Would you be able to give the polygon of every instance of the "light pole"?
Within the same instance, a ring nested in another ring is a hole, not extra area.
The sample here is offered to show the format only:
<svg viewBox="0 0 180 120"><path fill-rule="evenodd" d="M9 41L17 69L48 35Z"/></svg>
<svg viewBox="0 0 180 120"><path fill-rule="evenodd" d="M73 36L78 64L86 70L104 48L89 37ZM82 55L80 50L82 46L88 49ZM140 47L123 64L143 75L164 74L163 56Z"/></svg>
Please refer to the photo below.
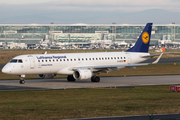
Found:
<svg viewBox="0 0 180 120"><path fill-rule="evenodd" d="M114 29L115 39L115 43L116 41L116 22L112 22L113 25L114 23L115 31Z"/></svg>
<svg viewBox="0 0 180 120"><path fill-rule="evenodd" d="M175 22L172 22L173 26L173 30L174 36L173 34L173 39L175 42Z"/></svg>

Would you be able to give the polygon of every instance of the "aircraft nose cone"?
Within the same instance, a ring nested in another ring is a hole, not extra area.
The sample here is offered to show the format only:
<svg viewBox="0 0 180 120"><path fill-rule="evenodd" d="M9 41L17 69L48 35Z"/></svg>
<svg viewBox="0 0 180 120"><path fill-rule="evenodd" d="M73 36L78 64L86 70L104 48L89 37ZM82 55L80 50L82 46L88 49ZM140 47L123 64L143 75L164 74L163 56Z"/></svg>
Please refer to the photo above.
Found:
<svg viewBox="0 0 180 120"><path fill-rule="evenodd" d="M5 65L2 70L2 74L3 73L7 74L11 72L8 66L9 65Z"/></svg>

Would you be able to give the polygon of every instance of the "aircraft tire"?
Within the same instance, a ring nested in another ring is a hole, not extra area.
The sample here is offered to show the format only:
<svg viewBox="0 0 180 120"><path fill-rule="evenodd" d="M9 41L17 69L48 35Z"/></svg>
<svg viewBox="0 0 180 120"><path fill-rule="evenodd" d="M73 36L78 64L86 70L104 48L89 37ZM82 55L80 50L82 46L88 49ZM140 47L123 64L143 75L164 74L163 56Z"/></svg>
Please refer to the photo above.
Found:
<svg viewBox="0 0 180 120"><path fill-rule="evenodd" d="M24 84L25 82L25 80L20 80L19 82L20 84Z"/></svg>
<svg viewBox="0 0 180 120"><path fill-rule="evenodd" d="M73 82L71 81L75 81L74 77L72 76L74 75L68 75L67 80Z"/></svg>
<svg viewBox="0 0 180 120"><path fill-rule="evenodd" d="M97 77L93 77L91 78L91 82L100 82L100 77L96 76Z"/></svg>

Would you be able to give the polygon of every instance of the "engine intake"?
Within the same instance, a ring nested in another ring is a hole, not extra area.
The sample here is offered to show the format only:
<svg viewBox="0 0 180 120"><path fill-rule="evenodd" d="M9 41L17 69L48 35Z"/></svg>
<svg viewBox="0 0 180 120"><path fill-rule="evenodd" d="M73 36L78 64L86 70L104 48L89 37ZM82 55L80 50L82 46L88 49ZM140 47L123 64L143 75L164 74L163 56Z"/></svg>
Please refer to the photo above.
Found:
<svg viewBox="0 0 180 120"><path fill-rule="evenodd" d="M74 70L73 77L77 80L86 80L90 79L93 75L93 73L89 70L85 70L79 69L75 71Z"/></svg>
<svg viewBox="0 0 180 120"><path fill-rule="evenodd" d="M56 74L39 74L38 77L42 79L47 79L54 78L55 75L56 77Z"/></svg>

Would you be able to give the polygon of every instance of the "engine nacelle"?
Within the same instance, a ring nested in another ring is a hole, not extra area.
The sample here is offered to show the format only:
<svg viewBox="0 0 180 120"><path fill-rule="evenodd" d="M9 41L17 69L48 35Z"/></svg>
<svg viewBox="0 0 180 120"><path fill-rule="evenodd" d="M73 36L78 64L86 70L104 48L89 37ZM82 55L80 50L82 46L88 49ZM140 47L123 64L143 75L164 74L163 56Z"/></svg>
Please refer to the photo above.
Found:
<svg viewBox="0 0 180 120"><path fill-rule="evenodd" d="M56 77L56 74L39 74L38 77L42 79L47 79L54 78L55 75Z"/></svg>
<svg viewBox="0 0 180 120"><path fill-rule="evenodd" d="M78 70L74 71L73 76L76 80L86 80L90 79L93 75L93 74L90 70L76 69Z"/></svg>

